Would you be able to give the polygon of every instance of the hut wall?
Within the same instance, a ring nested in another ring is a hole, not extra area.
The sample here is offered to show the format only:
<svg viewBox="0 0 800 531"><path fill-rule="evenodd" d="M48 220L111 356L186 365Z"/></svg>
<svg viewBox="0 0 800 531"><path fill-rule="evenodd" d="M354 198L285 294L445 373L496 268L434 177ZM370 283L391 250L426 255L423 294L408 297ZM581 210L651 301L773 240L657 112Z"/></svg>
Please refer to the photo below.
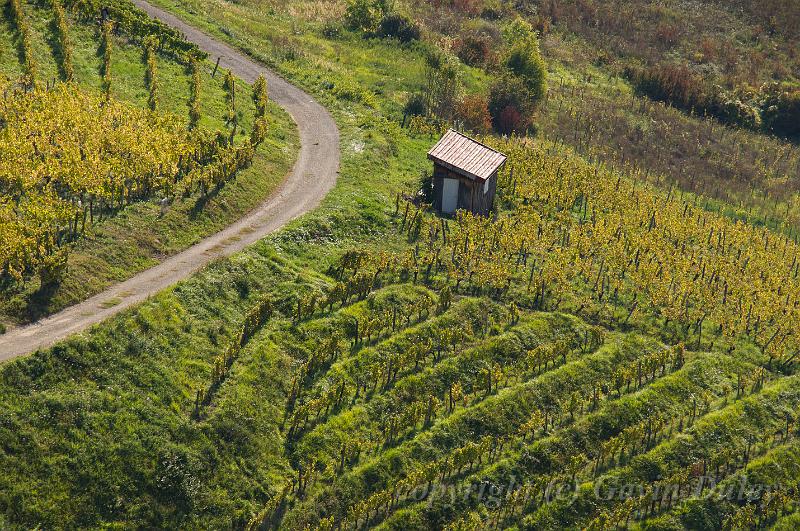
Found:
<svg viewBox="0 0 800 531"><path fill-rule="evenodd" d="M484 182L472 180L435 163L433 178L433 209L442 212L443 178L450 178L456 179L460 181L457 208L485 216L490 214L492 209L496 190L497 179L495 174L490 177L488 191L484 194Z"/></svg>

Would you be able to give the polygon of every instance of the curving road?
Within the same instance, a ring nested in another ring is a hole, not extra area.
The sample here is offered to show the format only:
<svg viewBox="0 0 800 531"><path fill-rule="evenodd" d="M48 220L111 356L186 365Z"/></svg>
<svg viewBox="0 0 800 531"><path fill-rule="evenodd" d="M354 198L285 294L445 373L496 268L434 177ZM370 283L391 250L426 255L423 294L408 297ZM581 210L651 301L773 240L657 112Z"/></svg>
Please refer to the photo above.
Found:
<svg viewBox="0 0 800 531"><path fill-rule="evenodd" d="M235 224L155 266L87 300L31 325L15 329L0 337L0 363L51 345L115 314L180 281L214 260L241 250L317 206L336 182L340 157L338 128L327 110L302 91L229 46L190 26L173 15L140 0L132 1L150 15L182 31L188 40L194 42L215 60L220 57L220 66L229 69L240 78L251 83L261 74L268 80L270 98L286 109L298 126L301 146L297 161L285 181L267 201Z"/></svg>

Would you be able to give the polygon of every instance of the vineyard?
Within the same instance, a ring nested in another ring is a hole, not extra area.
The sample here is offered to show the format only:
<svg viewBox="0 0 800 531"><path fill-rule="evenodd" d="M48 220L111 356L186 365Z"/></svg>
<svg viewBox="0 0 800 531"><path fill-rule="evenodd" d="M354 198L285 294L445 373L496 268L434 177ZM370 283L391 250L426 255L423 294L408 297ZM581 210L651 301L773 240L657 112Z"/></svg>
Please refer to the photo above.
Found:
<svg viewBox="0 0 800 531"><path fill-rule="evenodd" d="M800 395L795 375L797 244L788 237L704 210L695 197L657 189L550 143L483 139L511 156L499 182L504 206L495 220L462 213L447 221L398 195L389 219L408 249L398 252L355 250L344 253L328 273L335 281L310 287L284 306L257 344L268 343L294 360L279 424L287 463L292 469L248 527L313 528L471 529L496 527L608 529L621 526L730 528L769 526L795 510L796 424ZM213 409L216 400L201 392L197 404ZM228 367L235 363L227 354L217 364ZM210 388L225 392L217 375Z"/></svg>
<svg viewBox="0 0 800 531"><path fill-rule="evenodd" d="M705 212L690 202L589 163L556 147L512 140L494 145L512 155L501 184L508 210L495 221L463 215L447 222L399 200L391 216L411 248L400 254L357 251L345 254L334 272L340 283L299 299L294 322L314 316L315 310L333 312L270 339L300 360L290 384L281 424L288 460L294 471L249 526L313 528L469 529L499 527L608 529L640 522L648 528L696 527L736 529L773 523L796 508L794 484L796 461L795 422L800 401L791 352L793 312L794 241ZM656 326L671 347L654 338L610 329L645 328ZM735 342L743 337L753 338L755 349ZM585 320L555 312L567 309ZM351 296L365 300L348 305Z"/></svg>
<svg viewBox="0 0 800 531"><path fill-rule="evenodd" d="M493 221L463 213L452 223L432 217L413 205L397 206L396 215L409 238L418 241L414 258L419 275L443 274L459 287L519 298L524 304L543 309L569 309L613 325L629 324L638 315L655 320L661 333L675 341L686 341L699 348L706 342L749 336L785 370L793 364L797 335L791 324L796 321L798 260L796 242L788 236L708 212L697 196L686 196L678 189L661 191L640 180L630 179L600 163L593 164L554 145L512 140L493 144L510 155L511 162L499 179L509 211Z"/></svg>
<svg viewBox="0 0 800 531"><path fill-rule="evenodd" d="M793 141L643 98L593 55L582 77L563 66L586 45L621 34L608 48L642 50L640 60L660 59L669 31L652 41L633 1L619 1L632 20L598 32L586 28L614 17L600 2L543 2L524 12L542 33L545 53L560 54L531 135L474 135L509 158L498 176L496 204L491 216L437 215L431 208L426 152L441 133L442 120L405 113L406 100L425 86L433 44L461 52L470 33L501 43L509 3L425 2L421 44L383 37L413 9L377 22L373 34L333 23L351 6L365 5L367 17L380 3L160 0L208 34L240 46L326 103L341 129L342 165L336 187L320 208L240 253L220 261L87 332L0 368L0 528L103 528L358 530L590 529L703 530L797 529L800 518L800 262L796 212L798 153ZM279 148L265 80L246 86L172 31L121 1L12 2L6 12L18 51L1 84L0 159L0 288L55 278L92 231L146 205L205 204L239 182L264 145ZM498 58L479 67L460 65L467 96L481 95ZM771 22L782 54L791 54L792 20ZM738 85L748 74L738 63L719 75ZM760 80L779 62L770 55L754 72ZM692 36L678 52L688 57L704 40ZM567 40L564 27L585 38L554 53ZM35 47L46 31L59 52ZM125 52L138 64L133 77L122 65ZM561 20L561 33L549 32L546 15ZM672 20L668 6L651 16ZM465 35L446 36L463 21Z"/></svg>
<svg viewBox="0 0 800 531"><path fill-rule="evenodd" d="M12 0L5 11L10 46L15 46L19 62L14 65L14 54L4 52L0 66L0 90L5 95L0 105L0 278L4 312L12 313L19 300L42 298L42 294L57 293L72 263L69 256L77 247L81 262L86 253L116 253L81 240L103 238L105 231L115 232L119 215L137 204L150 205L161 217L169 211L187 211L194 218L256 160L263 171L264 150L258 150L265 141L274 146L274 134L285 135L283 119L271 129L276 112L267 98L266 81L260 80L253 92L229 73L212 71L205 54L168 27L153 21L128 3L54 2L31 3ZM82 273L78 268L66 281L66 292ZM186 234L172 236L165 227L161 236L186 238ZM131 77L135 69L141 72L139 80ZM131 263L118 268L142 267Z"/></svg>

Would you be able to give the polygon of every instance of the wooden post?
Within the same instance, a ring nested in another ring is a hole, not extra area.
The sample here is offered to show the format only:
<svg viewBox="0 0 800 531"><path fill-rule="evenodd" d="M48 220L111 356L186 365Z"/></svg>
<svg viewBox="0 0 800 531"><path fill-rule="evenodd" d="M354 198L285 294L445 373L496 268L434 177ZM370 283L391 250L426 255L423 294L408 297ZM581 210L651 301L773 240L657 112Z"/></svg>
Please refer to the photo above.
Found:
<svg viewBox="0 0 800 531"><path fill-rule="evenodd" d="M216 74L220 63L221 57L218 57L212 74L212 78L214 78Z"/></svg>

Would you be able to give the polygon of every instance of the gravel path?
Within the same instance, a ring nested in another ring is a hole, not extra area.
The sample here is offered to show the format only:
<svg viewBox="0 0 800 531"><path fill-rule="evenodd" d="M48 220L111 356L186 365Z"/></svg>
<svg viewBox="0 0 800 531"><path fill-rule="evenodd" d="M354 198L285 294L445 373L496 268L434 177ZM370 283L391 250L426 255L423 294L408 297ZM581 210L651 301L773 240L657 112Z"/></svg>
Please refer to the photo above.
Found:
<svg viewBox="0 0 800 531"><path fill-rule="evenodd" d="M188 25L173 15L140 0L132 1L150 15L182 31L187 38L209 54L213 61L220 57L220 67L230 69L240 78L251 83L262 73L269 83L269 96L289 113L298 126L301 146L296 163L284 182L267 201L238 222L163 262L89 299L33 324L15 329L0 337L0 361L5 361L51 345L98 322L102 321L187 277L212 261L239 251L285 225L289 221L315 208L335 184L339 167L339 132L330 114L310 96L229 46Z"/></svg>

